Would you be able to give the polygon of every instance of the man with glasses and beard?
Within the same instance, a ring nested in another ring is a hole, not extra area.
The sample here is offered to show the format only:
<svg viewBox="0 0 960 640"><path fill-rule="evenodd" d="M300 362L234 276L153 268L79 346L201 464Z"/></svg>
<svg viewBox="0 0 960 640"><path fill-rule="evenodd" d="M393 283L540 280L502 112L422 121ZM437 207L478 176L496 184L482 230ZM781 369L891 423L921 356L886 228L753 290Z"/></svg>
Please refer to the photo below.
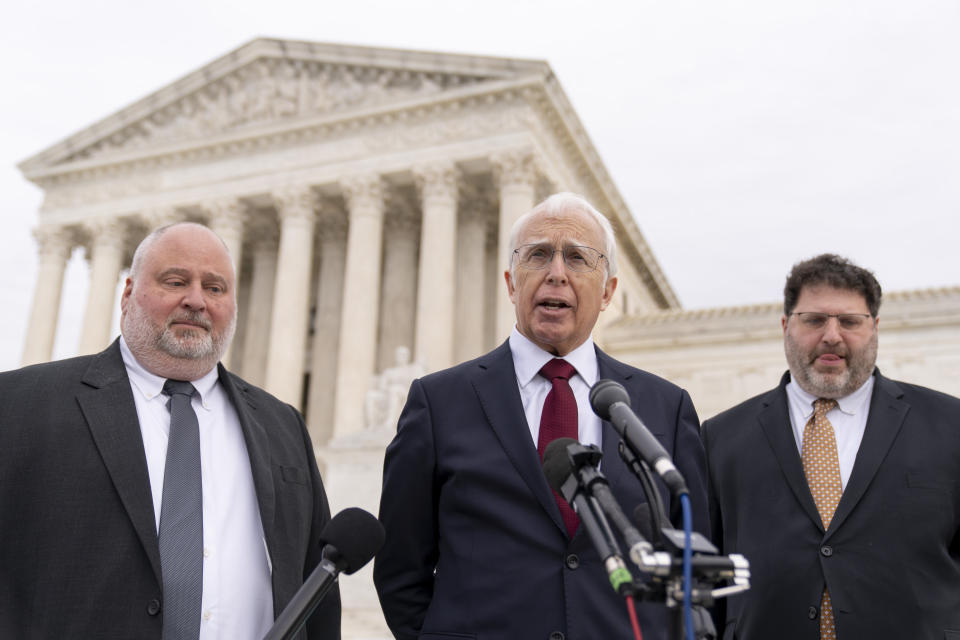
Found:
<svg viewBox="0 0 960 640"><path fill-rule="evenodd" d="M295 409L228 372L219 362L231 342L236 322L235 269L224 242L202 224L178 223L152 231L137 248L121 299L121 336L102 353L28 367L0 376L0 638L68 638L186 640L260 640L321 558L320 532L330 518L328 504L304 422ZM341 608L336 590L328 594L307 624L308 638L339 638Z"/></svg>
<svg viewBox="0 0 960 640"><path fill-rule="evenodd" d="M960 400L933 390L884 378L876 367L881 289L873 274L836 255L824 254L796 264L786 280L782 325L788 370L777 387L704 422L703 437L708 459L711 517L715 541L725 554L743 553L751 563L752 589L719 604L717 626L723 637L744 640L866 640L870 639L925 640L960 638Z"/></svg>

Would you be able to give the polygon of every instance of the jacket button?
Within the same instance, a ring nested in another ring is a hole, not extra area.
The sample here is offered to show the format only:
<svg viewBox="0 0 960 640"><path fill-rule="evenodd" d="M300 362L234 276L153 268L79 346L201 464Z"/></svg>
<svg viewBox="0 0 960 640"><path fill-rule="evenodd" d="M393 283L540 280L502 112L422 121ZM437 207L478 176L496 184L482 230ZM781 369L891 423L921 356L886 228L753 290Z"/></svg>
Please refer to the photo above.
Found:
<svg viewBox="0 0 960 640"><path fill-rule="evenodd" d="M830 546L824 545L826 546L821 547L820 551L823 556L825 557L829 557L833 555L833 550L831 546Z"/></svg>
<svg viewBox="0 0 960 640"><path fill-rule="evenodd" d="M550 640L565 640L565 636L562 632L556 631L555 631L550 634L549 639Z"/></svg>
<svg viewBox="0 0 960 640"><path fill-rule="evenodd" d="M565 562L568 569L574 570L579 567L579 557L575 554L570 554L566 557Z"/></svg>
<svg viewBox="0 0 960 640"><path fill-rule="evenodd" d="M147 611L150 616L155 616L159 613L161 609L161 605L160 600L156 599L152 599L148 604Z"/></svg>
<svg viewBox="0 0 960 640"><path fill-rule="evenodd" d="M818 608L814 606L810 606L807 613L808 619L813 620L817 618L819 613Z"/></svg>

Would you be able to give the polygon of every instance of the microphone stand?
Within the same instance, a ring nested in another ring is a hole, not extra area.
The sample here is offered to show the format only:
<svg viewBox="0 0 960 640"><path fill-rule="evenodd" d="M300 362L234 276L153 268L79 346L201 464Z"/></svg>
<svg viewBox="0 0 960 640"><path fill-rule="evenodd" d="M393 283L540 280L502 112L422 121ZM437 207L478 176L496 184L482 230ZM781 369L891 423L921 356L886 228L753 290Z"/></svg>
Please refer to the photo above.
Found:
<svg viewBox="0 0 960 640"><path fill-rule="evenodd" d="M647 499L652 526L654 552L643 557L637 564L652 580L634 585L639 600L664 603L669 608L668 637L683 640L687 638L683 615L683 553L685 545L685 532L670 527L660 493L656 488L653 473L645 462L637 458L620 440L618 453L640 482ZM692 532L691 545L693 553L692 566L691 603L693 618L693 637L697 640L716 640L717 634L707 607L713 606L715 599L749 590L749 562L741 555L719 556L717 548L698 532ZM732 578L733 585L715 588L716 583Z"/></svg>

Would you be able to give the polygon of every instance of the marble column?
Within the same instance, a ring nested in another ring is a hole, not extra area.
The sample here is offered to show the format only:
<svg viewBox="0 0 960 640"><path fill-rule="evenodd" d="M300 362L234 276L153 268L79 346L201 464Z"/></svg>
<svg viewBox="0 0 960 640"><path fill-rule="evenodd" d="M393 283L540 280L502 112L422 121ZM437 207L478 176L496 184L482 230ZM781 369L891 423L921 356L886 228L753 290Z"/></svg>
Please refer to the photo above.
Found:
<svg viewBox="0 0 960 640"><path fill-rule="evenodd" d="M235 300L239 284L242 261L243 238L245 222L245 205L237 197L228 197L205 202L202 206L209 216L209 226L226 244L234 265L236 282L234 290ZM239 348L234 341L222 358L222 363L229 368L233 351Z"/></svg>
<svg viewBox="0 0 960 640"><path fill-rule="evenodd" d="M34 229L33 233L38 245L38 261L37 280L34 291L22 358L22 365L26 365L49 361L52 356L57 326L64 274L72 247L72 239L67 231L61 227L41 225Z"/></svg>
<svg viewBox="0 0 960 640"><path fill-rule="evenodd" d="M320 263L317 285L310 381L306 421L314 447L322 446L329 440L333 433L337 362L343 299L347 228L345 212L332 210L322 212L319 223L320 245Z"/></svg>
<svg viewBox="0 0 960 640"><path fill-rule="evenodd" d="M251 230L255 239L252 250L252 276L250 282L249 303L244 314L246 326L242 357L243 375L249 382L258 386L264 386L271 325L274 294L277 270L278 234L274 224L261 224Z"/></svg>
<svg viewBox="0 0 960 640"><path fill-rule="evenodd" d="M316 195L310 187L296 186L276 191L272 194L280 222L280 237L266 372L266 389L282 400L298 408L301 404L309 312L310 286L313 258Z"/></svg>
<svg viewBox="0 0 960 640"><path fill-rule="evenodd" d="M363 412L364 399L374 373L380 286L383 224L383 187L379 176L367 175L345 180L342 185L349 212L349 222L339 349L338 356L334 430L335 438L360 432L363 428Z"/></svg>
<svg viewBox="0 0 960 640"><path fill-rule="evenodd" d="M536 170L532 153L524 149L497 153L491 157L495 178L499 186L500 204L498 227L498 253L502 262L496 276L503 282L503 272L509 268L509 236L513 225L518 218L533 208L535 200ZM508 296L505 283L503 284L497 297L496 328L496 340L500 341L508 338L516 320L514 308Z"/></svg>
<svg viewBox="0 0 960 640"><path fill-rule="evenodd" d="M487 305L482 301L494 299L487 296L487 281L495 274L487 272L487 243L488 219L492 204L488 195L474 184L464 181L457 236L456 331L455 360L461 362L478 356L486 351L485 312Z"/></svg>
<svg viewBox="0 0 960 640"><path fill-rule="evenodd" d="M78 351L80 355L98 352L108 346L110 338L111 322L115 308L115 299L126 246L126 229L124 224L118 220L103 220L84 225L90 237L92 253L90 260L90 283Z"/></svg>
<svg viewBox="0 0 960 640"><path fill-rule="evenodd" d="M239 278L239 270L242 260L243 238L246 219L246 207L240 199L233 197L207 201L201 206L209 214L209 226L225 243L232 258L237 275Z"/></svg>
<svg viewBox="0 0 960 640"><path fill-rule="evenodd" d="M384 224L385 233L383 253L384 258L379 327L377 370L382 371L396 364L396 348L403 346L413 352L417 290L419 231L419 207L414 207L405 199L397 197L390 201Z"/></svg>
<svg viewBox="0 0 960 640"><path fill-rule="evenodd" d="M455 290L457 263L457 170L452 162L441 162L431 165L419 167L414 172L422 200L422 213L416 312L415 357L429 371L436 371L451 366L454 362Z"/></svg>

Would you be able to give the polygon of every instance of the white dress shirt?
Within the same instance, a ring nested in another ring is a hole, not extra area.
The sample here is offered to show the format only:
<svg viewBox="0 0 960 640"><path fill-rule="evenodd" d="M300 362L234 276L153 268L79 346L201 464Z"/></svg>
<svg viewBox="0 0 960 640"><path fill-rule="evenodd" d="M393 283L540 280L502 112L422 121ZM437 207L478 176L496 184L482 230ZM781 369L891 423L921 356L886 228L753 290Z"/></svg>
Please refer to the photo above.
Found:
<svg viewBox="0 0 960 640"><path fill-rule="evenodd" d="M555 356L537 346L514 327L509 340L521 398L530 433L535 447L538 441L541 417L546 397L552 388L552 383L539 374L539 370ZM585 342L562 358L575 367L577 372L569 381L577 403L579 441L584 444L601 446L602 422L592 410L589 400L589 389L598 381L598 364L593 340L589 337Z"/></svg>
<svg viewBox="0 0 960 640"><path fill-rule="evenodd" d="M203 518L204 556L200 640L260 640L273 623L273 604L270 561L267 553L249 459L238 416L218 378L218 372L215 367L210 373L192 383L197 392L191 400L200 428L200 448L203 500ZM167 407L168 396L161 393L165 380L148 372L137 362L122 337L120 347L133 392L144 445L158 532L170 420L170 413Z"/></svg>
<svg viewBox="0 0 960 640"><path fill-rule="evenodd" d="M842 488L847 486L866 426L874 382L874 377L870 376L862 386L847 396L837 399L838 405L827 413L827 417L834 429L837 446ZM813 413L813 404L818 398L803 390L792 379L786 386L790 416L798 451L802 451L803 430Z"/></svg>

